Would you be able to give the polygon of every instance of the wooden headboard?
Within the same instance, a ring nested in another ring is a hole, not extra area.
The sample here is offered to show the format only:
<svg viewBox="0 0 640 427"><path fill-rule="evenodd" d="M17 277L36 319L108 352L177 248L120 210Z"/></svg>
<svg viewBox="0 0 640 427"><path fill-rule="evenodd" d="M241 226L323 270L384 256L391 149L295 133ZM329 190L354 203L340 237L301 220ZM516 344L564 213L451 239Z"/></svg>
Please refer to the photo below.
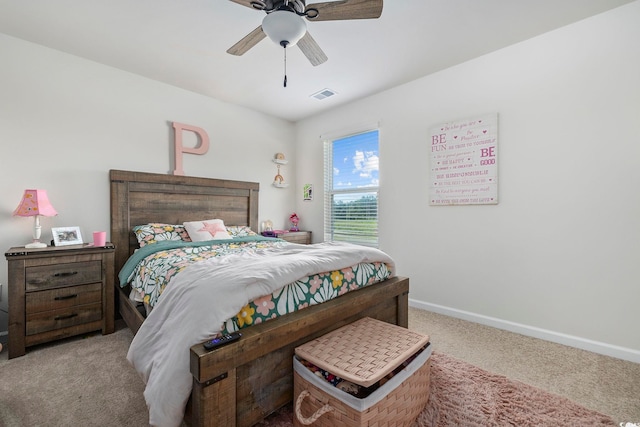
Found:
<svg viewBox="0 0 640 427"><path fill-rule="evenodd" d="M138 246L132 227L138 225L155 222L171 224L181 224L186 221L191 221L218 218L223 220L226 225L247 225L258 233L258 214L259 184L254 182L235 181L116 170L110 170L111 201L111 223L110 238L115 247L115 268L116 276L128 258Z"/></svg>

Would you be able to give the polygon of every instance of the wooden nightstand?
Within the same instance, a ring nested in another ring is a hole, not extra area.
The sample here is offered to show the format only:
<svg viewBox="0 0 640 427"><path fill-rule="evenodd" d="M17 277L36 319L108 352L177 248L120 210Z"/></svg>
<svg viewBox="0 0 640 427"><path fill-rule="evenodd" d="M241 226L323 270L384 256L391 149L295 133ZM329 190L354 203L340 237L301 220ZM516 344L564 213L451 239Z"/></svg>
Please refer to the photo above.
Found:
<svg viewBox="0 0 640 427"><path fill-rule="evenodd" d="M285 233L276 233L276 237L293 243L304 244L311 244L312 240L311 239L311 231L302 231L292 232L290 231Z"/></svg>
<svg viewBox="0 0 640 427"><path fill-rule="evenodd" d="M8 264L9 348L9 358L25 355L26 347L101 329L103 334L114 333L114 246L108 242L105 247L95 247L88 245L78 245L32 249L17 247L9 249L5 254Z"/></svg>

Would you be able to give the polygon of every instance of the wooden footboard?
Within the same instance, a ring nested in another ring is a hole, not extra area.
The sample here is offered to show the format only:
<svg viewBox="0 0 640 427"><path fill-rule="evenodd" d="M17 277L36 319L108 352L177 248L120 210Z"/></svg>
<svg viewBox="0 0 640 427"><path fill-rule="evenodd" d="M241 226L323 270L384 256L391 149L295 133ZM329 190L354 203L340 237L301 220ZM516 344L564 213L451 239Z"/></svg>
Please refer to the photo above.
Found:
<svg viewBox="0 0 640 427"><path fill-rule="evenodd" d="M242 330L243 336L239 341L212 351L206 351L201 344L191 347L191 371L194 377L192 395L185 420L195 426L252 426L293 399L293 370L292 361L295 347L363 317L371 317L408 328L408 302L409 278L394 278L350 293L330 301Z"/></svg>

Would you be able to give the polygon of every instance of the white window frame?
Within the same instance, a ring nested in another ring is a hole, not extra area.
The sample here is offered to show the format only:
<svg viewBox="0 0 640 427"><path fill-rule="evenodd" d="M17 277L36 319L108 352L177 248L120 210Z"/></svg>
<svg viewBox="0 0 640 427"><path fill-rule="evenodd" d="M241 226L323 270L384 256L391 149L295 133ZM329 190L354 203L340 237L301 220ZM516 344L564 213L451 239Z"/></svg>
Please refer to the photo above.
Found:
<svg viewBox="0 0 640 427"><path fill-rule="evenodd" d="M353 133L329 138L323 138L324 144L324 241L343 241L377 248L379 244L379 232L378 228L379 220L379 185L362 187L339 189L333 189L334 181L333 148L335 142L352 137L373 132L377 132L377 154L379 157L380 149L380 131L377 127ZM366 195L369 194L375 196L375 205L370 207L375 210L375 227L358 228L357 224L353 229L346 229L341 233L337 232L334 225L336 220L333 205L333 201L336 196L349 199L349 195Z"/></svg>

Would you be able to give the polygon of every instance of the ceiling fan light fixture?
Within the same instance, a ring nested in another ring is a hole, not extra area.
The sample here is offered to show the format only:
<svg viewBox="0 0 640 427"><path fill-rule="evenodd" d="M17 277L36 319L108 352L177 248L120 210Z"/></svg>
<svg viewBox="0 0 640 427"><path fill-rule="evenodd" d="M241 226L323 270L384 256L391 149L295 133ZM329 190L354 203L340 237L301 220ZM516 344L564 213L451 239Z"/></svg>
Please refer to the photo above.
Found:
<svg viewBox="0 0 640 427"><path fill-rule="evenodd" d="M307 30L306 25L303 19L294 12L282 11L274 11L266 15L262 23L262 29L269 38L276 43L285 47L290 47L295 45L305 34Z"/></svg>

